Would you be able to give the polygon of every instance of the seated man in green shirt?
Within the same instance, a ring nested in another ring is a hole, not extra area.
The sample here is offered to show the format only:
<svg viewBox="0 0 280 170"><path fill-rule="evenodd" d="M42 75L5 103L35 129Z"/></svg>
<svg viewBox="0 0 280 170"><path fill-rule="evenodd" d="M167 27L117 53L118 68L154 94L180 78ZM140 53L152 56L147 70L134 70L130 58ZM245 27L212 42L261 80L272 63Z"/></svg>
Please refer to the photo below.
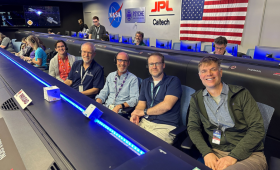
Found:
<svg viewBox="0 0 280 170"><path fill-rule="evenodd" d="M135 35L135 38L134 45L146 46L147 45L143 42L144 34L144 33L140 31L137 31Z"/></svg>
<svg viewBox="0 0 280 170"><path fill-rule="evenodd" d="M222 77L222 68L220 67L221 61L217 58L213 56L207 56L202 59L198 65L199 76L205 88L196 92L192 96L190 104L190 109L188 123L188 133L191 139L204 158L205 165L214 170L220 170L224 169L229 170L266 170L267 166L266 159L263 153L264 146L263 143L263 139L265 135L262 115L259 110L256 102L253 97L247 89L243 87L224 83L221 79ZM207 139L203 138L202 131L205 131L207 135Z"/></svg>

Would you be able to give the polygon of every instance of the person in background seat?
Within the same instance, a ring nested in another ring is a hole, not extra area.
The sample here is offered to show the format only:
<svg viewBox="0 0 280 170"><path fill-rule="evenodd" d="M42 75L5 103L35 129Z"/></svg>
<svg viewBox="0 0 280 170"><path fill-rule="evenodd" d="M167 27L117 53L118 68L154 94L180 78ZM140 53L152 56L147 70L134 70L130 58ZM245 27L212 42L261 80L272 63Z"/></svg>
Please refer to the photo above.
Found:
<svg viewBox="0 0 280 170"><path fill-rule="evenodd" d="M210 52L210 54L215 54L222 55L233 56L227 52L226 49L227 43L228 43L226 38L221 36L219 37L217 37L214 41L215 46L215 50L214 52Z"/></svg>

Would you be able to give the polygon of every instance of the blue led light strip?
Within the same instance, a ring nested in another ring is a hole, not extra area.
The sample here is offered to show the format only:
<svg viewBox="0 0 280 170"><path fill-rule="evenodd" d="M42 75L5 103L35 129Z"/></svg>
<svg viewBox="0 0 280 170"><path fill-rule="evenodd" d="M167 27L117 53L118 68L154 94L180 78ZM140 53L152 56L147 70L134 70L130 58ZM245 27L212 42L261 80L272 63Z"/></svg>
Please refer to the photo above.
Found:
<svg viewBox="0 0 280 170"><path fill-rule="evenodd" d="M119 139L131 149L133 149L138 155L142 155L145 154L145 151L142 150L124 137L107 125L101 121L97 119L95 119L94 122L95 122L107 130L113 135ZM30 75L41 83L45 85L46 87L50 87L51 85L45 82L35 75L28 70L12 59L0 51L1 54L9 60L25 71ZM79 106L72 100L68 98L63 94L60 94L61 98L68 102L69 103L73 106L75 107L83 113L85 110L85 109Z"/></svg>

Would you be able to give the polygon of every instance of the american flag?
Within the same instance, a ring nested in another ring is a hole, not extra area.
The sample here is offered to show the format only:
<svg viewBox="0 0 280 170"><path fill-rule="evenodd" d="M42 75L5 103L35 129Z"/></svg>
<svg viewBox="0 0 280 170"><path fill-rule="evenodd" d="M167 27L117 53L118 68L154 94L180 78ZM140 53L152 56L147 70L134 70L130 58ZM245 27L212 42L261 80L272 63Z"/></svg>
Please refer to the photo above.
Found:
<svg viewBox="0 0 280 170"><path fill-rule="evenodd" d="M215 38L219 36L223 36L227 38L228 43L239 44L240 46L247 12L248 0L182 0L181 14L180 29L180 40L198 41L207 42L213 42Z"/></svg>

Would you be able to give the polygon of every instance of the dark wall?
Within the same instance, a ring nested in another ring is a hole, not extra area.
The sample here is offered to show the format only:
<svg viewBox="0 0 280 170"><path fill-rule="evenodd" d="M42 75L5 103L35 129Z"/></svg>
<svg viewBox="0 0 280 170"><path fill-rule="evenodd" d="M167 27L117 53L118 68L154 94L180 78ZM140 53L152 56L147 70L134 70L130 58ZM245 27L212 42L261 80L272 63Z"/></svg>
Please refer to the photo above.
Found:
<svg viewBox="0 0 280 170"><path fill-rule="evenodd" d="M2 0L0 0L1 1L0 5L28 5L49 6L59 6L60 10L61 26L59 27L52 27L54 33L60 32L61 34L65 34L65 30L72 31L79 31L79 28L78 19L83 19L83 4L81 3L66 2L42 1L34 1L24 0L20 1L16 0L9 0L9 2L5 0L2 4ZM47 28L29 28L26 27L22 28L0 28L0 31L11 39L15 39L15 35L14 33L19 30L33 31L38 32L42 32L47 33Z"/></svg>

